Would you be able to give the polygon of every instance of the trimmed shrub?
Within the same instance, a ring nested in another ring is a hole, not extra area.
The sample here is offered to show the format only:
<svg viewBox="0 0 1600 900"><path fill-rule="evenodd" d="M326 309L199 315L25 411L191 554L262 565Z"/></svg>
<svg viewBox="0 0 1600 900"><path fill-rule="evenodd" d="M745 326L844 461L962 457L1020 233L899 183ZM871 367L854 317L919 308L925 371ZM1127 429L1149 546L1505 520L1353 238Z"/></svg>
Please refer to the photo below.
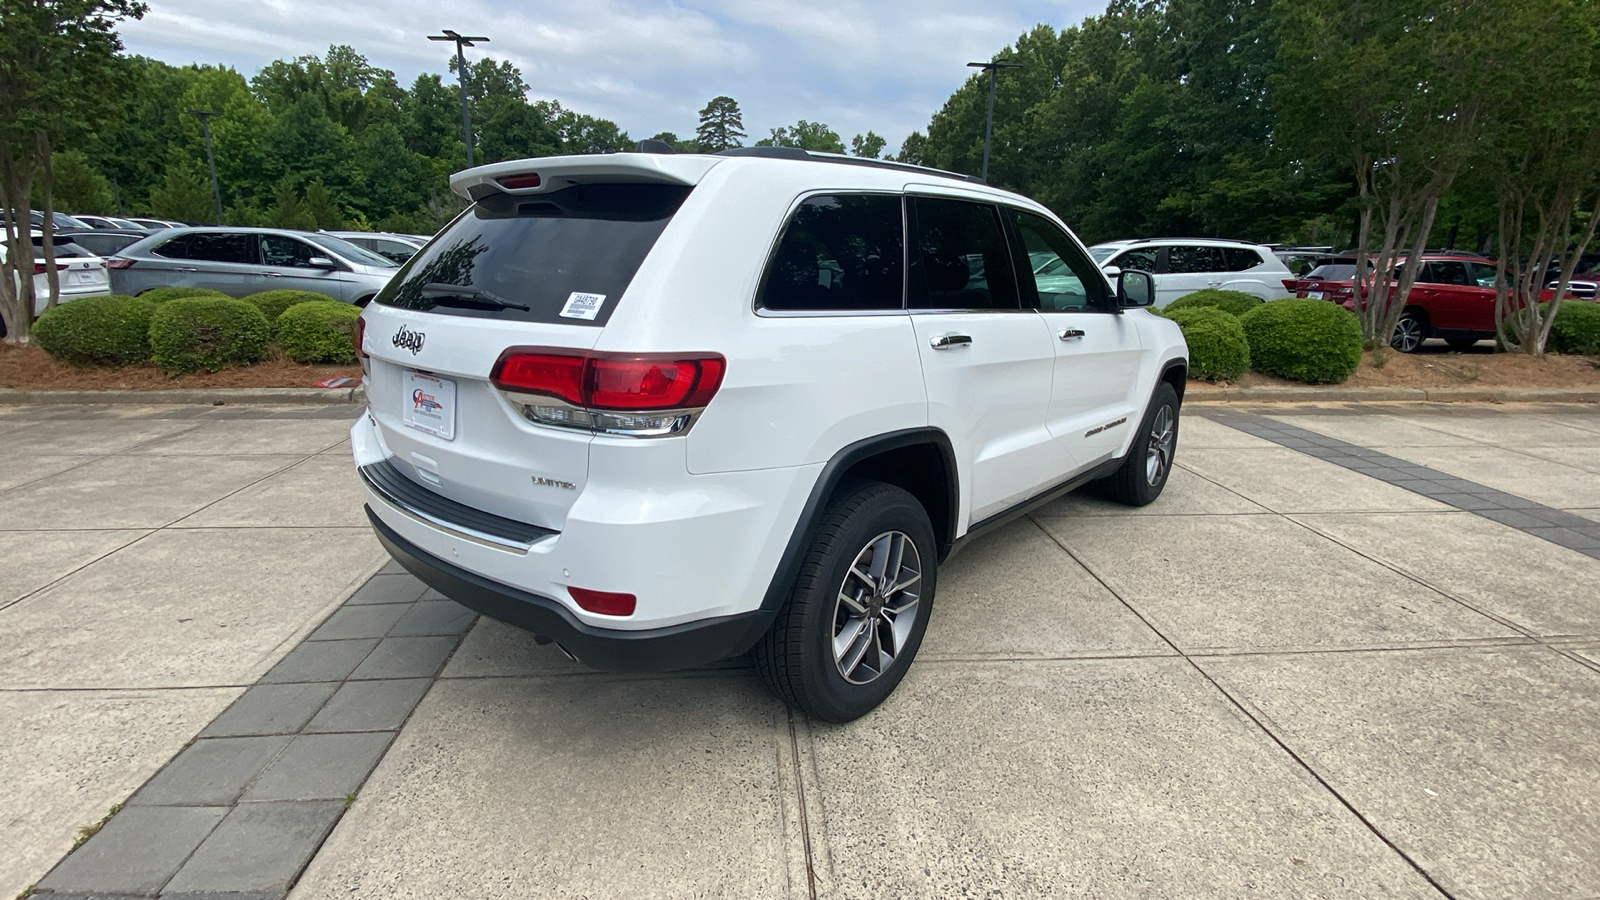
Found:
<svg viewBox="0 0 1600 900"><path fill-rule="evenodd" d="M159 305L171 300L195 297L227 297L222 292L211 289L182 287L158 287L146 291L138 295L140 299Z"/></svg>
<svg viewBox="0 0 1600 900"><path fill-rule="evenodd" d="M270 348L272 329L259 308L246 301L225 297L190 297L170 300L157 307L150 321L149 338L154 361L168 372L216 371L232 365L253 363L265 358Z"/></svg>
<svg viewBox="0 0 1600 900"><path fill-rule="evenodd" d="M1193 306L1170 312L1169 317L1180 326L1188 346L1190 360L1188 377L1192 379L1233 381L1250 369L1250 352L1246 334L1238 318L1219 308Z"/></svg>
<svg viewBox="0 0 1600 900"><path fill-rule="evenodd" d="M83 298L59 305L42 315L34 325L33 335L40 347L56 359L79 365L93 364L119 366L149 361L151 354L148 332L154 305L140 298L113 295Z"/></svg>
<svg viewBox="0 0 1600 900"><path fill-rule="evenodd" d="M1557 311L1550 333L1547 349L1566 354L1578 354L1590 356L1600 356L1600 302L1569 300L1562 301Z"/></svg>
<svg viewBox="0 0 1600 900"><path fill-rule="evenodd" d="M241 298L258 306L269 322L275 322L283 312L295 305L311 302L338 302L331 296L316 292L284 289L260 292Z"/></svg>
<svg viewBox="0 0 1600 900"><path fill-rule="evenodd" d="M1185 295L1173 301L1161 311L1167 313L1189 308L1213 308L1221 310L1236 317L1241 316L1262 305L1263 301L1259 298L1244 292L1208 288Z"/></svg>
<svg viewBox="0 0 1600 900"><path fill-rule="evenodd" d="M352 342L352 332L362 310L352 305L330 300L317 300L297 304L286 310L278 317L275 328L277 341L291 359L303 363L353 363L357 361Z"/></svg>
<svg viewBox="0 0 1600 900"><path fill-rule="evenodd" d="M1264 303L1239 319L1246 335L1253 368L1262 372L1298 381L1315 384L1343 382L1355 372L1362 358L1363 336L1359 321L1353 313L1334 303L1306 298L1280 300Z"/></svg>

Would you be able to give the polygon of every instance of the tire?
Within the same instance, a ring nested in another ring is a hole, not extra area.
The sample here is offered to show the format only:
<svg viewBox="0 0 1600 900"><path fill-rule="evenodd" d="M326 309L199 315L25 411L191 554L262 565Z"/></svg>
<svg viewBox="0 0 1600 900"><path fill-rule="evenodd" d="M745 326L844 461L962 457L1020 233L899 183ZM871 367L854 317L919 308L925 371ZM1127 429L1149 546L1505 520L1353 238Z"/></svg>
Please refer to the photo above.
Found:
<svg viewBox="0 0 1600 900"><path fill-rule="evenodd" d="M1479 338L1467 337L1450 337L1445 339L1448 346L1451 350L1459 352L1465 351L1472 348L1479 342Z"/></svg>
<svg viewBox="0 0 1600 900"><path fill-rule="evenodd" d="M1417 311L1407 309L1403 312L1391 336L1390 344L1393 349L1403 353L1414 353L1420 349L1428 334L1428 325L1425 315Z"/></svg>
<svg viewBox="0 0 1600 900"><path fill-rule="evenodd" d="M770 630L755 647L756 666L772 690L788 704L823 722L844 723L858 718L881 704L900 682L920 646L932 606L936 584L937 550L927 511L909 492L880 482L858 482L840 489L820 520L789 597ZM880 590L871 573L890 564L898 554L900 577L887 593ZM851 634L859 635L836 654L837 638ZM885 660L885 642L896 645Z"/></svg>
<svg viewBox="0 0 1600 900"><path fill-rule="evenodd" d="M1109 499L1134 507L1147 505L1159 497L1169 477L1178 443L1179 402L1175 388L1162 381L1156 389L1136 435L1122 464L1114 473L1099 482L1101 493Z"/></svg>

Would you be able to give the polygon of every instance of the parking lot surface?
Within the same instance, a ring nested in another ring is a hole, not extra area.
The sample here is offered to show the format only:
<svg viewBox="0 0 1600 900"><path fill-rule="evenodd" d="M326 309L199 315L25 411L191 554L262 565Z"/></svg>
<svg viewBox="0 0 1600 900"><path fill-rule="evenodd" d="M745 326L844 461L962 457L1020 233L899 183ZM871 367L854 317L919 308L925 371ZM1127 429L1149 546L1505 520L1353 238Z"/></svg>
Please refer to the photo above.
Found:
<svg viewBox="0 0 1600 900"><path fill-rule="evenodd" d="M1183 417L1177 468L1161 500L1134 511L1076 493L968 547L946 566L923 651L902 686L879 711L844 727L810 722L773 700L744 660L647 678L590 672L510 626L474 616L395 570L368 531L344 439L352 409L0 407L0 711L0 897L34 886L59 896L660 897L1568 897L1600 894L1600 410L1581 406L1395 406L1189 407ZM123 808L73 853L77 829L99 822L115 803Z"/></svg>

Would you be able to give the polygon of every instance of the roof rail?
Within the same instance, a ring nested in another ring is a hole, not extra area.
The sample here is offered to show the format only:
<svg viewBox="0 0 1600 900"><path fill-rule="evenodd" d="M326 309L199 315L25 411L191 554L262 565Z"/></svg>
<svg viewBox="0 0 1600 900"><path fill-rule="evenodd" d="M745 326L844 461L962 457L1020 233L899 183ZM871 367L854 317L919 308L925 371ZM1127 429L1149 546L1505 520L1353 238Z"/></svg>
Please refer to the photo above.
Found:
<svg viewBox="0 0 1600 900"><path fill-rule="evenodd" d="M792 147L773 147L755 146L724 149L713 155L719 156L748 157L810 161L892 169L938 176L979 184L988 184L983 178L940 169L889 160L847 156L840 154L814 152Z"/></svg>

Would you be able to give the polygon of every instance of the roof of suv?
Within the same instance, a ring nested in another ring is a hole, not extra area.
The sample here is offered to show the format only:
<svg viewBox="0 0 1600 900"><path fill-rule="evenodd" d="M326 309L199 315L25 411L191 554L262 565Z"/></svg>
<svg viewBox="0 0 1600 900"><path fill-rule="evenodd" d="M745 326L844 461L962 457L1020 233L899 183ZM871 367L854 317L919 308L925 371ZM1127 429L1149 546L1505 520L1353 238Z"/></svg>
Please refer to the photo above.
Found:
<svg viewBox="0 0 1600 900"><path fill-rule="evenodd" d="M695 185L715 167L736 161L743 165L829 164L881 170L884 174L898 176L897 188L907 176L937 179L954 185L988 187L980 178L904 163L806 151L797 148L753 147L725 150L715 154L676 154L636 152L533 158L496 163L458 172L450 178L451 188L467 199L479 199L491 193L536 194L584 182L648 182ZM996 194L1011 193L989 188Z"/></svg>
<svg viewBox="0 0 1600 900"><path fill-rule="evenodd" d="M1247 247L1253 249L1258 249L1267 246L1251 242L1225 239L1175 237L1171 238L1159 237L1157 238L1129 239L1101 242L1092 246L1103 248L1122 248L1141 245L1176 244L1223 247Z"/></svg>

